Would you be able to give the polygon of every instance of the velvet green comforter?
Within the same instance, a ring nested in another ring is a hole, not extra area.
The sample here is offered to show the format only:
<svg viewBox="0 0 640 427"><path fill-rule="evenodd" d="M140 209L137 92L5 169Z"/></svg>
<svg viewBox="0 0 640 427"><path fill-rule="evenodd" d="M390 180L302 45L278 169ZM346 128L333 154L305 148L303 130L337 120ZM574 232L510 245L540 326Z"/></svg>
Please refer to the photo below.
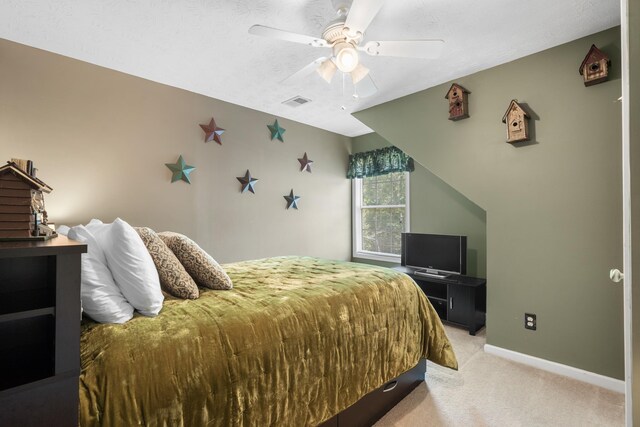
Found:
<svg viewBox="0 0 640 427"><path fill-rule="evenodd" d="M415 366L422 357L456 369L457 362L438 316L424 295L408 276L388 269L367 265L298 257L281 257L224 265L234 284L234 289L227 291L202 290L198 300L167 299L160 314L154 318L138 316L123 325L109 325L83 320L81 340L80 419L82 426L294 426L317 425L348 407L370 391Z"/></svg>

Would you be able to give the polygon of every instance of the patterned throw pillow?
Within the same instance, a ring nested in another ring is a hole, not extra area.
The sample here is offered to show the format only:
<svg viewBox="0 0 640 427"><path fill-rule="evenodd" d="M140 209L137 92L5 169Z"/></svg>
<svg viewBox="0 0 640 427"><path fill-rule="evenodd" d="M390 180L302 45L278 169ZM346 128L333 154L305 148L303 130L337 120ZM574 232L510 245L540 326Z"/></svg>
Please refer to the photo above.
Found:
<svg viewBox="0 0 640 427"><path fill-rule="evenodd" d="M230 278L218 263L207 253L202 249L193 241L184 235L172 232L162 232L157 234L167 245L184 266L186 270L195 280L198 284L212 289L223 290L231 289L233 286Z"/></svg>
<svg viewBox="0 0 640 427"><path fill-rule="evenodd" d="M163 290L176 297L186 299L197 299L199 296L199 291L197 286L193 279L187 272L181 263L169 248L152 229L145 227L135 227L135 229L143 241L153 260L159 275L161 286Z"/></svg>

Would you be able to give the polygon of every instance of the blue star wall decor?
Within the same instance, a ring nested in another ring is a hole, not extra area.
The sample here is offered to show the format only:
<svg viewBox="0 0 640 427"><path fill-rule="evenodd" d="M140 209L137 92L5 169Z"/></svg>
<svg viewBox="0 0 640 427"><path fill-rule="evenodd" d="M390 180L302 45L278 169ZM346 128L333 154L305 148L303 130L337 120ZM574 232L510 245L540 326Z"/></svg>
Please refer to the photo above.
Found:
<svg viewBox="0 0 640 427"><path fill-rule="evenodd" d="M283 135L285 133L286 129L282 128L279 124L277 119L276 119L274 124L272 125L267 125L267 126L271 132L271 139L272 141L275 137L276 138L282 142L284 142Z"/></svg>
<svg viewBox="0 0 640 427"><path fill-rule="evenodd" d="M209 142L214 141L221 145L222 145L221 135L224 133L225 129L219 128L216 124L215 120L212 116L210 123L208 125L204 125L200 124L200 126L205 133L205 142Z"/></svg>
<svg viewBox="0 0 640 427"><path fill-rule="evenodd" d="M287 200L287 205L286 209L288 209L291 207L298 209L297 201L301 198L300 197L295 195L293 189L291 189L291 191L289 195L282 196Z"/></svg>
<svg viewBox="0 0 640 427"><path fill-rule="evenodd" d="M299 161L301 166L300 171L304 171L305 170L310 173L312 172L311 169L311 163L313 163L313 160L308 159L307 153L305 152L303 157L302 158L298 158L298 162Z"/></svg>
<svg viewBox="0 0 640 427"><path fill-rule="evenodd" d="M169 163L165 164L172 172L172 183L179 180L182 180L190 184L190 173L194 171L195 167L186 164L184 160L182 155L180 155L176 163Z"/></svg>
<svg viewBox="0 0 640 427"><path fill-rule="evenodd" d="M258 181L258 179L252 177L249 170L248 169L243 177L236 177L236 178L242 185L241 189L241 193L248 191L255 194L254 184Z"/></svg>

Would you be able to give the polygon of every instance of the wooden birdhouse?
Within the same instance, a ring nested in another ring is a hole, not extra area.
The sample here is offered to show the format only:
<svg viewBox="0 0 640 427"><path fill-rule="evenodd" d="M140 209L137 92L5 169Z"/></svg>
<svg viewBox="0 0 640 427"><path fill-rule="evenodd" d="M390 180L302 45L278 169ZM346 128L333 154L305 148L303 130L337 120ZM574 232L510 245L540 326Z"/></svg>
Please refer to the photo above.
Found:
<svg viewBox="0 0 640 427"><path fill-rule="evenodd" d="M13 162L9 162L0 168L0 240L43 239L43 234L53 234L43 229L43 225L46 225L46 212L44 208L44 200L43 193L50 193L53 189L40 180L31 176Z"/></svg>
<svg viewBox="0 0 640 427"><path fill-rule="evenodd" d="M507 124L507 135L508 137L507 142L512 143L520 142L529 140L529 132L528 121L530 118L529 114L518 104L517 100L512 100L507 110L502 119L502 122Z"/></svg>
<svg viewBox="0 0 640 427"><path fill-rule="evenodd" d="M445 97L449 102L449 120L455 121L469 117L468 102L468 97L469 91L460 85L456 83L452 84Z"/></svg>
<svg viewBox="0 0 640 427"><path fill-rule="evenodd" d="M579 73L583 76L584 86L591 86L606 81L608 78L609 67L611 66L611 62L608 56L600 50L594 45L592 45L588 53L579 68Z"/></svg>

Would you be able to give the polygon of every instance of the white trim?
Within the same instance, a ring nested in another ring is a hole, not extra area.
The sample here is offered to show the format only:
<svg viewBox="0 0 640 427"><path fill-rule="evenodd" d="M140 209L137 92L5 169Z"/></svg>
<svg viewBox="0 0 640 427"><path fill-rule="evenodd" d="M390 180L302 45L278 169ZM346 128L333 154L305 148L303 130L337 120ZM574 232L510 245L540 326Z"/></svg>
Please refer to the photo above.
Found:
<svg viewBox="0 0 640 427"><path fill-rule="evenodd" d="M601 387L619 393L624 393L625 389L625 382L620 380L577 368L540 358L517 352L488 344L485 344L484 351L489 354L549 372Z"/></svg>
<svg viewBox="0 0 640 427"><path fill-rule="evenodd" d="M371 209L390 208L406 208L406 204L402 204L404 205L372 205L360 206L360 209Z"/></svg>
<svg viewBox="0 0 640 427"><path fill-rule="evenodd" d="M410 173L405 171L405 205L363 206L362 205L362 178L356 178L352 179L352 223L353 227L352 232L352 257L357 258L394 263L401 263L401 255L381 253L362 250L361 241L361 209L366 208L397 207L405 207L405 232L410 232Z"/></svg>
<svg viewBox="0 0 640 427"><path fill-rule="evenodd" d="M356 258L359 251L360 245L359 238L359 234L357 230L361 230L361 216L359 213L361 203L359 201L361 198L361 185L356 185L357 178L355 178L351 180L352 182L352 256Z"/></svg>
<svg viewBox="0 0 640 427"><path fill-rule="evenodd" d="M396 255L376 252L362 251L358 251L353 254L354 259L355 258L368 259L372 260L388 262L393 263L401 263L401 255Z"/></svg>
<svg viewBox="0 0 640 427"><path fill-rule="evenodd" d="M633 406L632 383L633 379L632 318L632 253L631 230L632 213L631 202L630 123L630 88L629 75L630 71L629 56L629 0L620 0L621 18L621 83L622 117L622 163L623 251L623 268L624 274L623 305L625 380L625 425L629 427L633 426Z"/></svg>
<svg viewBox="0 0 640 427"><path fill-rule="evenodd" d="M410 172L405 172L406 181L405 184L405 204L406 208L405 213L405 232L410 232L410 223L411 225L410 216L410 198L411 200L410 193Z"/></svg>

